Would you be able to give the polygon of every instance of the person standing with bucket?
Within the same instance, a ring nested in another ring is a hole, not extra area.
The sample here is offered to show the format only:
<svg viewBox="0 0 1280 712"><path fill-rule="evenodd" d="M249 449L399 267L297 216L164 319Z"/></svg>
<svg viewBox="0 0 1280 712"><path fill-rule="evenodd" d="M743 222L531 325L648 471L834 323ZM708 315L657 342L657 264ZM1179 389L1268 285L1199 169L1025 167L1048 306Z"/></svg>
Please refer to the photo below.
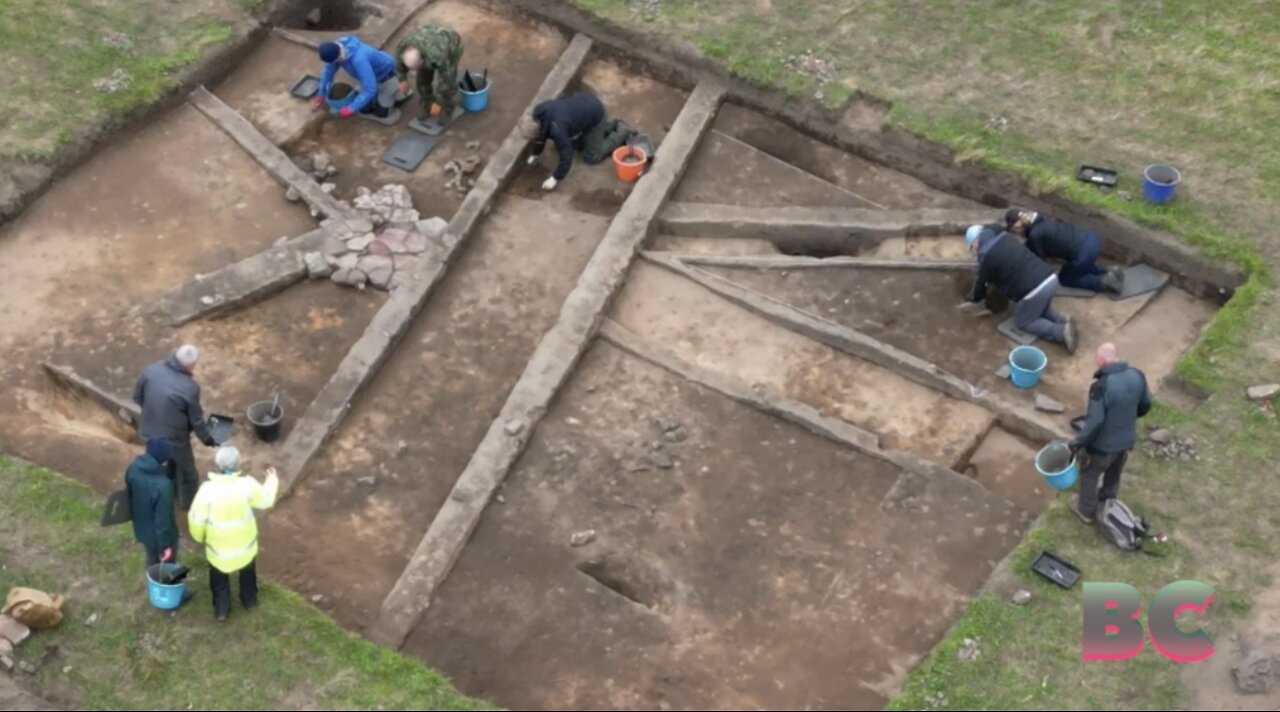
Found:
<svg viewBox="0 0 1280 712"><path fill-rule="evenodd" d="M258 551L258 530L254 510L265 510L273 506L279 489L278 474L274 468L267 467L265 482L260 483L255 479L241 473L241 457L237 448L224 446L214 455L218 472L209 474L208 480L202 485L188 516L191 535L195 541L204 545L210 568L210 580L215 616L220 621L225 621L230 615L230 574L239 574L239 598L246 611L258 606L256 563Z"/></svg>
<svg viewBox="0 0 1280 712"><path fill-rule="evenodd" d="M174 511L174 486L168 475L167 467L172 459L172 445L165 437L153 437L147 441L145 452L137 457L127 468L125 479L130 505L131 520L135 539L144 547L145 565L149 567L162 562L175 563L179 537Z"/></svg>
<svg viewBox="0 0 1280 712"><path fill-rule="evenodd" d="M421 110L420 121L436 116L440 125L447 125L451 120L458 102L459 89L458 68L463 52L463 45L460 35L451 28L435 25L428 25L419 28L405 37L398 45L396 71L401 96L407 96L410 89L408 78L410 72L416 73L417 91Z"/></svg>
<svg viewBox="0 0 1280 712"><path fill-rule="evenodd" d="M978 265L975 281L965 300L957 307L964 311L978 311L986 297L988 283L994 283L1006 297L1015 302L1014 319L1018 330L1064 345L1073 355L1078 345L1078 331L1073 319L1059 314L1051 306L1058 289L1058 279L1052 268L1009 233L992 226L973 225L966 231L965 240L969 249L977 255Z"/></svg>
<svg viewBox="0 0 1280 712"><path fill-rule="evenodd" d="M186 343L162 361L151 364L143 370L136 384L133 399L141 408L139 435L145 443L157 437L166 438L172 447L172 458L170 464L170 477L175 482L179 506L184 511L189 510L199 484L199 477L196 467L190 439L192 432L206 446L213 447L217 445L208 428L201 405L201 389L194 379L194 371L201 355L195 346Z"/></svg>
<svg viewBox="0 0 1280 712"><path fill-rule="evenodd" d="M1071 508L1081 520L1088 524L1094 523L1099 501L1118 497L1121 475L1129 453L1136 443L1137 420L1145 416L1151 409L1152 399L1144 374L1119 358L1117 347L1112 343L1105 343L1097 349L1095 360L1098 367L1090 390L1086 419L1079 433L1068 445L1073 454L1084 453L1085 463L1081 474L1080 494L1071 501ZM1099 476L1105 473L1100 494L1098 486Z"/></svg>

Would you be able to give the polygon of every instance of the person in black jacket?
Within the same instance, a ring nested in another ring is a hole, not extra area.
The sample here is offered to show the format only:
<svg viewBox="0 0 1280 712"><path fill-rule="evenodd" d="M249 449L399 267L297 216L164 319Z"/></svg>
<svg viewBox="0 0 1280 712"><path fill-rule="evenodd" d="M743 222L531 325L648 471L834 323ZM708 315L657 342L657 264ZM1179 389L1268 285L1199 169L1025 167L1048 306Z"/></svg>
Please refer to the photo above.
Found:
<svg viewBox="0 0 1280 712"><path fill-rule="evenodd" d="M1152 399L1144 374L1119 358L1117 346L1105 342L1096 352L1097 370L1090 390L1086 419L1079 433L1068 445L1073 453L1085 453L1079 495L1071 501L1072 510L1086 523L1094 523L1099 501L1117 497L1122 473L1129 453L1136 443L1137 420L1151 411ZM1100 494L1098 478L1105 472Z"/></svg>
<svg viewBox="0 0 1280 712"><path fill-rule="evenodd" d="M1096 292L1109 291L1120 293L1123 289L1123 272L1117 269L1106 270L1095 264L1101 253L1101 240L1097 233L1084 227L1072 225L1052 218L1048 218L1036 212L1011 209L1005 215L1006 227L1011 231L1025 236L1026 246L1041 259L1061 259L1063 263L1058 278L1062 286L1084 289Z"/></svg>
<svg viewBox="0 0 1280 712"><path fill-rule="evenodd" d="M192 432L206 446L214 448L217 444L209 432L200 401L201 390L192 375L199 359L199 351L188 343L162 361L151 364L143 370L136 384L133 399L142 409L138 435L146 442L155 436L169 439L174 454L169 472L176 482L180 508L184 511L188 510L199 486L200 477L196 467L190 440Z"/></svg>
<svg viewBox="0 0 1280 712"><path fill-rule="evenodd" d="M174 513L174 487L168 475L167 465L172 458L172 446L167 438L155 437L147 441L145 453L137 457L127 469L125 478L130 504L133 531L136 539L144 548L146 565L150 566L163 561L175 563L178 540L178 530Z"/></svg>
<svg viewBox="0 0 1280 712"><path fill-rule="evenodd" d="M540 103L531 114L522 117L519 126L524 137L533 143L527 162L529 166L536 164L549 139L555 143L560 160L552 175L542 184L543 190L551 190L567 177L573 162L574 150L581 150L585 161L589 164L599 163L605 159L633 133L624 122L607 119L605 108L598 98L587 92Z"/></svg>
<svg viewBox="0 0 1280 712"><path fill-rule="evenodd" d="M978 257L977 274L972 288L960 308L967 311L980 311L986 296L988 283L994 283L1007 298L1015 303L1014 316L1017 328L1027 333L1064 345L1070 353L1074 353L1078 344L1078 331L1073 319L1063 317L1052 308L1052 301L1058 290L1057 276L1050 267L1013 236L995 226L973 225L967 231L965 237L967 245Z"/></svg>

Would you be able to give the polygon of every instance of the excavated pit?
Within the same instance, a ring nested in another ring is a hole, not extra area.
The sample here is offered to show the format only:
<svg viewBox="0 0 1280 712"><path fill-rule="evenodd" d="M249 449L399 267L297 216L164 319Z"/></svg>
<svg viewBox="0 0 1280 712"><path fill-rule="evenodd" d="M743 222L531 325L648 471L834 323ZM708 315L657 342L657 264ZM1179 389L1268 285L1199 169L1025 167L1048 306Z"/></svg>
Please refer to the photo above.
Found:
<svg viewBox="0 0 1280 712"><path fill-rule="evenodd" d="M360 0L305 0L296 4L289 12L281 24L289 29L323 32L347 32L359 30L370 17L381 17L383 12L379 7Z"/></svg>

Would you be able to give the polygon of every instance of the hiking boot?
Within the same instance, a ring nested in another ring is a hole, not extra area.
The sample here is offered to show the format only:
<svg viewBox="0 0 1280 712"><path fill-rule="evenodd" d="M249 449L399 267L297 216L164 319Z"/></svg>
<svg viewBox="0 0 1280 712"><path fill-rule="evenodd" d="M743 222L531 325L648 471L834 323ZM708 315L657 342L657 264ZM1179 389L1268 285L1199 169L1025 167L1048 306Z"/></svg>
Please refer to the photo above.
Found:
<svg viewBox="0 0 1280 712"><path fill-rule="evenodd" d="M1078 496L1072 497L1069 505L1071 510L1084 524L1095 524L1095 518L1082 513L1079 508L1079 500Z"/></svg>
<svg viewBox="0 0 1280 712"><path fill-rule="evenodd" d="M1069 353L1074 355L1077 351L1079 338L1077 326L1073 317L1068 317L1064 327L1063 338L1064 344Z"/></svg>
<svg viewBox="0 0 1280 712"><path fill-rule="evenodd" d="M1101 281L1105 290L1118 294L1123 293L1124 283L1124 273L1118 269L1111 269L1104 274Z"/></svg>

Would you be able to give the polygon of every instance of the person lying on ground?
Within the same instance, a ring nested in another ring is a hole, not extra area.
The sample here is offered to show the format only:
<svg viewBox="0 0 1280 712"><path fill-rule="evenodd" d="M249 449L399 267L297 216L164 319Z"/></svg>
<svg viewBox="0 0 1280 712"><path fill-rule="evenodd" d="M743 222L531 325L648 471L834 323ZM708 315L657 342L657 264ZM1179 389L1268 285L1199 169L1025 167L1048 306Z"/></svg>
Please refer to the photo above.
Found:
<svg viewBox="0 0 1280 712"><path fill-rule="evenodd" d="M210 580L215 616L219 621L227 620L231 610L230 575L239 573L239 597L246 611L258 606L256 563L258 551L258 529L253 510L263 510L274 506L279 486L278 474L274 468L268 466L264 484L241 472L241 457L237 448L224 446L217 451L214 459L219 472L210 474L200 489L188 516L192 539L203 545L210 568Z"/></svg>
<svg viewBox="0 0 1280 712"><path fill-rule="evenodd" d="M320 107L330 95L337 70L341 68L356 80L359 86L359 91L355 99L340 110L339 115L344 119L358 113L370 113L379 118L387 118L402 98L399 94L400 86L396 73L396 59L376 48L365 44L355 37L345 36L333 41L320 44L318 49L319 57L325 64L320 81L315 104Z"/></svg>
<svg viewBox="0 0 1280 712"><path fill-rule="evenodd" d="M138 432L144 443L159 436L169 440L172 448L172 457L169 468L171 478L175 481L180 510L188 511L200 483L190 439L192 433L207 447L218 445L208 430L201 403L201 390L193 375L200 356L198 348L186 343L164 360L149 365L141 373L134 390L133 399L141 408Z"/></svg>
<svg viewBox="0 0 1280 712"><path fill-rule="evenodd" d="M602 162L635 133L624 121L608 119L603 105L598 98L586 92L541 103L530 113L521 117L519 127L524 138L534 143L527 161L529 165L535 165L548 140L554 141L560 161L553 173L542 185L544 190L552 190L567 177L572 165L575 150L581 150L584 162L593 165Z"/></svg>
<svg viewBox="0 0 1280 712"><path fill-rule="evenodd" d="M1123 291L1123 272L1117 269L1106 270L1095 263L1101 254L1101 239L1096 232L1084 227L1069 224L1043 215L1037 212L1011 209L1005 215L1006 226L1010 231L1024 236L1026 245L1034 254L1043 259L1061 259L1064 263L1057 278L1062 286L1084 289L1096 292L1110 291L1118 294Z"/></svg>
<svg viewBox="0 0 1280 712"><path fill-rule="evenodd" d="M974 284L959 309L976 313L982 312L988 284L993 284L1009 299L1015 303L1014 313L1015 323L1019 330L1065 346L1070 353L1075 353L1078 343L1078 331L1073 319L1065 318L1053 309L1052 302L1058 290L1057 276L1051 268L1012 235L991 226L973 225L966 231L965 240L969 250L977 255L978 265Z"/></svg>
<svg viewBox="0 0 1280 712"><path fill-rule="evenodd" d="M1089 391L1086 419L1079 433L1068 445L1073 454L1084 453L1079 495L1071 500L1071 508L1084 523L1094 523L1100 501L1117 498L1122 474L1129 453L1136 443L1137 420L1145 416L1152 408L1152 398L1144 373L1119 359L1117 347L1112 343L1104 343L1096 350L1095 361L1098 367ZM1098 479L1105 472L1100 493Z"/></svg>
<svg viewBox="0 0 1280 712"><path fill-rule="evenodd" d="M409 73L416 73L418 99L421 107L420 121L432 116L439 116L440 124L446 124L451 120L458 101L458 68L463 52L463 46L460 34L450 28L434 25L427 25L416 30L404 38L397 47L396 75L399 82L399 90L402 97L410 94Z"/></svg>

